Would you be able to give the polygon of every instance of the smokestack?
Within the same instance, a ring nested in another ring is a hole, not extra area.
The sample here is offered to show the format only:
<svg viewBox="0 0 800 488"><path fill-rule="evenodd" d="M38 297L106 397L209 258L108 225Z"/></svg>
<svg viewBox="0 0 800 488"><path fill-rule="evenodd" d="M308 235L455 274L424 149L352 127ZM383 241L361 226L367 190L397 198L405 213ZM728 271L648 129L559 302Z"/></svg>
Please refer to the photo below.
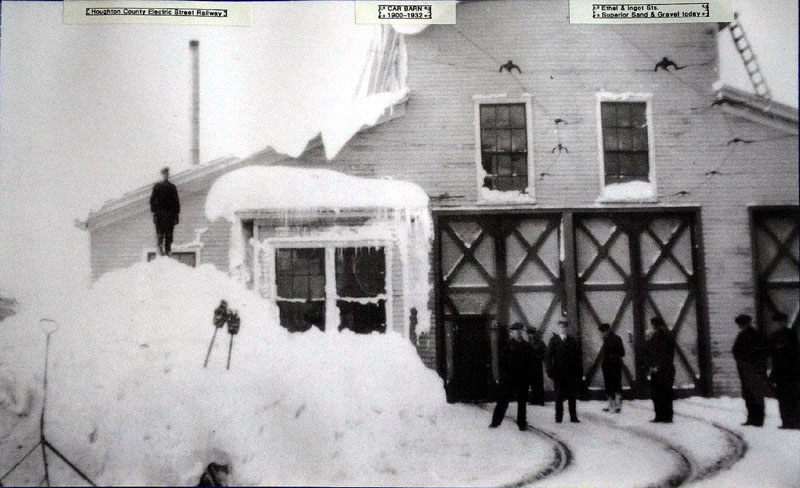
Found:
<svg viewBox="0 0 800 488"><path fill-rule="evenodd" d="M191 161L192 165L196 166L200 164L199 132L200 100L199 61L199 40L190 40L189 44L192 60L192 98L191 121L192 138L191 145Z"/></svg>

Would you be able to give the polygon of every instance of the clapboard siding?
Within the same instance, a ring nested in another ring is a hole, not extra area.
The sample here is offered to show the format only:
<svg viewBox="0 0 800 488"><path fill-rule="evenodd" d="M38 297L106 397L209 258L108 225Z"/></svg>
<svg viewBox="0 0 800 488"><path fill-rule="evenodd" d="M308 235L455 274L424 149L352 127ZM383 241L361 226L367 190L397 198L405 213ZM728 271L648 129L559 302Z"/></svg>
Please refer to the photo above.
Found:
<svg viewBox="0 0 800 488"><path fill-rule="evenodd" d="M358 133L332 161L326 161L322 148L317 145L298 158L280 164L328 168L358 176L406 180L420 184L432 198L434 206L478 206L474 130L474 96L505 93L511 98L528 92L532 97L533 140L528 143L533 152L537 207L595 206L600 190L597 132L596 93L651 93L654 154L658 200L649 206L699 205L702 231L715 393L737 393L737 374L729 352L736 332L731 320L737 313L754 313L754 292L747 207L753 204L798 204L798 138L748 120L725 114L714 102L712 84L717 78L716 24L692 24L607 26L571 25L568 20L568 3L560 0L462 2L458 6L458 25L435 25L414 36L407 36L409 97L403 116ZM142 260L142 249L155 245L150 214L143 205L139 213L91 232L93 276ZM203 214L204 201L213 178L181 190L183 211L181 224L176 228L176 244L191 241L197 228L209 227L203 238L202 261L228 270L229 224L207 222ZM435 367L435 330L418 338L418 350L425 363ZM686 68L676 72L653 71L656 62L665 56ZM510 59L521 68L523 74L498 73L499 65ZM266 163L266 159L257 156L230 168ZM560 141L570 152L552 152ZM734 137L756 142L728 144ZM554 124L557 117L568 124Z"/></svg>

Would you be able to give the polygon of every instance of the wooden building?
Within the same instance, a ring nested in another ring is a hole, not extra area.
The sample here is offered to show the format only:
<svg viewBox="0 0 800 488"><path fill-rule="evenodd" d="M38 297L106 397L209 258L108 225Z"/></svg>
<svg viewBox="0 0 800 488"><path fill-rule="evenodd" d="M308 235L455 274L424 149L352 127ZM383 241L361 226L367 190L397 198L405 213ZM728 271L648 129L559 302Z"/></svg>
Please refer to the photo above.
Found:
<svg viewBox="0 0 800 488"><path fill-rule="evenodd" d="M244 278L270 298L279 300L278 273L319 275L329 293L320 306L329 314L345 311L334 299L337 264L354 259L354 252L335 249L360 246L301 238L316 229L343 225L354 230L372 221L397 221L385 208L360 208L281 220L271 208L239 212L240 225L206 219L203 207L210 188L220 176L250 165L324 168L359 177L396 179L416 183L427 193L434 230L426 265L428 287L409 286L408 270L388 257L408 251L394 230L384 245L363 244L371 269L382 269L384 286L373 276L376 297L391 288L392 304L372 316L378 330L393 329L414 340L423 360L443 376L453 401L491 398L498 373L497 346L507 324L520 321L548 331L562 314L570 318L581 338L587 381L592 389L602 385L596 359L601 341L596 325L610 322L626 343L624 386L635 396L646 395L642 354L648 319L659 315L667 321L678 345L676 386L682 394L734 394L739 384L730 349L737 331L732 317L750 312L764 330L772 329L771 316L778 309L798 321L798 110L757 96L717 85L717 24L570 25L566 1L464 2L458 5L458 25L434 25L413 36L386 31L369 77L369 91L408 89L408 94L372 126L364 128L329 162L317 140L297 159L266 150L249 158L212 161L174 176L184 208L176 234L176 257L190 264L207 263L232 272L231 239L263 241L282 236L297 244L267 248L282 271L264 274L258 255L242 260ZM113 201L90 215L85 225L91 236L91 260L93 276L146 259L154 252L147 186ZM664 56L681 66L681 70L655 68ZM417 334L416 323L431 320L430 330ZM308 327L296 312L292 327ZM305 302L320 301L313 291L306 292Z"/></svg>

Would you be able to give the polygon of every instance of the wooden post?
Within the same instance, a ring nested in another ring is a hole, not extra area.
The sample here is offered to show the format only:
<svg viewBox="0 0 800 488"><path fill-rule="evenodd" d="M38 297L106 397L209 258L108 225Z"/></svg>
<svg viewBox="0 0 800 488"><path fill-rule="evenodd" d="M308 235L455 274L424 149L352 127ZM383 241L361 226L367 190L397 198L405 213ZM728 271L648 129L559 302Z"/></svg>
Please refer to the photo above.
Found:
<svg viewBox="0 0 800 488"><path fill-rule="evenodd" d="M562 298L566 303L566 310L567 318L574 328L576 336L580 341L582 338L582 329L578 314L577 281L577 273L574 219L574 215L572 211L565 211L562 216L561 230L563 242L564 250L563 260L560 268L562 284ZM562 309L565 308L562 301Z"/></svg>

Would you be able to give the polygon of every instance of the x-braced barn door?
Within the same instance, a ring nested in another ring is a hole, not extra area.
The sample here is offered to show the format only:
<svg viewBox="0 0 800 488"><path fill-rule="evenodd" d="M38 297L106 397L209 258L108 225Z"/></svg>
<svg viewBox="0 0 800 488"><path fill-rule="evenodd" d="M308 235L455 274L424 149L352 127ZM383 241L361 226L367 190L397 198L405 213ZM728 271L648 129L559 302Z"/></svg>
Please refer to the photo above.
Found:
<svg viewBox="0 0 800 488"><path fill-rule="evenodd" d="M699 250L695 213L689 211L669 213L622 212L591 213L574 216L574 232L577 312L581 326L585 376L590 388L599 390L603 387L600 371L600 350L603 340L596 326L606 321L622 338L626 347L623 386L630 389L636 397L645 397L647 393L646 382L647 370L644 350L649 321L653 317L662 317L670 328L677 347L675 360L676 372L675 386L679 394L707 394L709 368L704 333L705 322L701 307L703 301L699 262Z"/></svg>
<svg viewBox="0 0 800 488"><path fill-rule="evenodd" d="M519 322L546 330L559 318L563 296L560 265L560 214L536 215L483 214L473 215L439 216L437 220L437 253L438 293L437 314L443 325L446 363L445 367L448 397L456 401L484 401L494 397L499 376L499 352L510 323Z"/></svg>
<svg viewBox="0 0 800 488"><path fill-rule="evenodd" d="M752 207L751 212L751 227L756 285L757 322L763 331L770 334L778 326L772 319L776 312L787 313L791 325L796 328L798 321L798 309L800 305L800 266L798 258L799 247L798 238L798 221L800 217L797 207Z"/></svg>

